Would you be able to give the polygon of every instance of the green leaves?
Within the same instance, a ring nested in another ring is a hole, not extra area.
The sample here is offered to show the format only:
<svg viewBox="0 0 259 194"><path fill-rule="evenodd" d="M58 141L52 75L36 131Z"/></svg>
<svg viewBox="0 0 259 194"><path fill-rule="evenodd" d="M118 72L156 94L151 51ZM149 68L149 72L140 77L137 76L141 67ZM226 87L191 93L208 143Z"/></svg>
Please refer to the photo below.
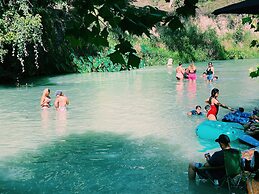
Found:
<svg viewBox="0 0 259 194"><path fill-rule="evenodd" d="M119 51L115 51L115 52L108 55L113 63L125 64L123 65L127 64L126 63L122 55Z"/></svg>
<svg viewBox="0 0 259 194"><path fill-rule="evenodd" d="M98 52L98 55L95 57L90 56L86 57L81 57L83 56L78 57L74 54L72 52L71 57L72 59L74 64L77 66L78 72L82 73L91 72L111 72L120 71L122 67L122 65L114 62L110 59L113 58L115 62L117 60L120 62L124 62L121 60L121 56L123 60L123 58L118 52L113 53L110 55L106 55L112 50L108 50L108 52Z"/></svg>
<svg viewBox="0 0 259 194"><path fill-rule="evenodd" d="M168 27L172 30L174 30L172 31L178 30L178 29L183 27L183 25L180 20L179 17L173 16L168 23Z"/></svg>
<svg viewBox="0 0 259 194"><path fill-rule="evenodd" d="M259 67L258 65L257 70L250 72L250 77L253 78L258 77L259 75Z"/></svg>
<svg viewBox="0 0 259 194"><path fill-rule="evenodd" d="M140 62L140 58L134 54L132 53L129 54L128 63L127 62L128 66L130 66L134 68L135 66L135 68L139 68Z"/></svg>
<svg viewBox="0 0 259 194"><path fill-rule="evenodd" d="M43 32L42 31L43 27L41 21L41 17L38 13L34 15L30 13L30 9L27 1L22 0L15 3L14 2L10 3L6 10L3 14L0 20L0 29L2 29L2 33L0 33L1 45L12 45L12 55L17 57L22 67L22 72L26 71L25 70L24 65L24 58L28 56L29 54L27 50L27 45L34 44L35 60L36 67L38 68L38 61L37 63L38 55L38 45L43 46L42 40L42 36ZM7 52L3 50L0 53L0 57L2 60ZM15 7L19 7L16 10Z"/></svg>
<svg viewBox="0 0 259 194"><path fill-rule="evenodd" d="M10 1L10 7L6 4L0 8L0 57L1 61L9 53L7 48L11 48L9 52L16 56L22 65L22 71L24 71L25 57L30 61L32 51L27 50L28 45L33 46L34 60L38 68L37 58L43 56L41 62L45 67L41 68L42 72L47 71L52 68L60 73L64 71L70 72L75 71L73 64L78 64L77 68L82 72L97 71L112 71L124 69L139 68L140 59L128 38L129 34L140 36L144 34L150 37L150 29L158 24L163 22L173 30L176 30L183 27L180 17L186 17L195 13L195 5L198 0L184 0L185 4L183 8L179 8L174 16L169 16L167 12L150 6L136 7L131 4L131 0L72 0L68 1L62 0L46 0L42 1L36 0L20 0L18 1ZM103 51L109 47L108 37L112 34L114 39L113 42L119 42L115 47L114 51L101 56L95 51ZM40 51L39 46L43 46L43 41L48 52L44 53L44 49ZM85 57L88 55L96 56L92 61ZM76 53L71 57L69 57L71 53Z"/></svg>
<svg viewBox="0 0 259 194"><path fill-rule="evenodd" d="M254 46L259 47L259 41L258 40L254 40L250 43L250 47L256 47Z"/></svg>
<svg viewBox="0 0 259 194"><path fill-rule="evenodd" d="M244 17L246 18L242 18L242 24L247 24L245 23L251 24L252 22L252 18L250 17Z"/></svg>

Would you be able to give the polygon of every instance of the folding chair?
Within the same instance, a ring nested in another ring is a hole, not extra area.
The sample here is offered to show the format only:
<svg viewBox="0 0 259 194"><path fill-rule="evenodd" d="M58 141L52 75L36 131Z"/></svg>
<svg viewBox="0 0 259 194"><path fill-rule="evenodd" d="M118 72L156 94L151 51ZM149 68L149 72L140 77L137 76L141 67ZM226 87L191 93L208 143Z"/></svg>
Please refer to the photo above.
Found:
<svg viewBox="0 0 259 194"><path fill-rule="evenodd" d="M214 167L203 167L199 168L199 171L205 171L208 179L215 185L216 185L221 187L227 182L229 191L231 191L231 186L238 187L240 183L244 176L243 172L244 172L241 161L241 151L240 151L236 149L226 149L228 150L224 150L224 166ZM209 172L214 171L222 170L225 169L226 174L225 176L218 180L211 176ZM219 184L215 184L215 180L217 183ZM199 177L202 179L204 178ZM236 179L237 177L237 181Z"/></svg>
<svg viewBox="0 0 259 194"><path fill-rule="evenodd" d="M241 181L244 176L244 171L242 167L241 158L241 151L236 149L226 149L228 150L224 150L224 167L226 172L226 176L223 179L221 185L224 185L225 182L227 182L229 191L231 190L231 186L238 187ZM237 180L234 179L236 176L237 178ZM237 175L238 175L239 175L238 178Z"/></svg>

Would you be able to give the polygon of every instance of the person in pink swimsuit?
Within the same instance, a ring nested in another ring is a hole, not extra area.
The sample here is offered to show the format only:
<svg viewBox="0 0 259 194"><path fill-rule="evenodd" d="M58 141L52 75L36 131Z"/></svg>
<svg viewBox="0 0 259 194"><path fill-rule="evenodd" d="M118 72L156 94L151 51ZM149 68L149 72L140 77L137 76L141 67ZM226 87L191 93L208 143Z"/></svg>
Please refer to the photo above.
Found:
<svg viewBox="0 0 259 194"><path fill-rule="evenodd" d="M194 63L191 63L188 68L188 79L191 80L196 80L197 79L196 70L196 65L195 67Z"/></svg>

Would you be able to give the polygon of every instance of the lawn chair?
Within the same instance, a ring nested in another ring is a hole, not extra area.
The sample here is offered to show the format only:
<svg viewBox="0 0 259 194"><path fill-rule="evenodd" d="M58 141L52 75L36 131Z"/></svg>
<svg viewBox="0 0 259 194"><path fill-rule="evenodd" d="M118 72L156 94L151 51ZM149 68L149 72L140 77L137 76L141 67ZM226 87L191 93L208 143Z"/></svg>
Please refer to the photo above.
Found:
<svg viewBox="0 0 259 194"><path fill-rule="evenodd" d="M222 186L226 183L228 184L228 188L230 192L231 190L231 186L235 187L239 187L241 181L244 176L243 172L244 172L241 161L241 151L240 151L236 149L227 149L225 150L224 151L224 166L214 167L203 167L199 168L199 172L201 169L201 171L205 170L206 172L207 177L213 184L221 187ZM226 175L219 180L216 179L211 176L209 172L213 171L217 171L219 170L225 170L226 174Z"/></svg>
<svg viewBox="0 0 259 194"><path fill-rule="evenodd" d="M240 151L236 149L226 149L228 150L224 150L224 167L226 172L226 176L223 179L221 185L224 185L225 182L227 182L229 191L231 190L231 186L237 187L239 186L242 179L243 177L244 179L244 171L241 162L241 151ZM237 180L233 179L237 177Z"/></svg>

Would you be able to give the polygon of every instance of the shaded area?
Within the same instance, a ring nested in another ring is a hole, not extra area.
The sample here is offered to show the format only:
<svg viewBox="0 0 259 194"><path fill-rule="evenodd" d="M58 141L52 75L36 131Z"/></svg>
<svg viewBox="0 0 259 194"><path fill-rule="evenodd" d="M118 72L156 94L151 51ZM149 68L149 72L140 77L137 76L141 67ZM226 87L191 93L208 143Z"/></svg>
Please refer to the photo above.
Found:
<svg viewBox="0 0 259 194"><path fill-rule="evenodd" d="M120 136L107 133L101 133L97 134L91 133L81 135L73 135L65 139L56 141L55 143L43 148L37 153L31 153L19 158L11 160L0 167L0 193L178 193L205 194L209 189L211 193L228 193L227 188L216 188L209 182L198 181L194 184L189 184L187 177L187 161L183 161L182 156L177 156L174 151L164 144L151 140L140 140L129 139L124 136ZM244 191L236 191L236 193L243 193Z"/></svg>
<svg viewBox="0 0 259 194"><path fill-rule="evenodd" d="M0 179L0 193L97 193L101 192L110 193L134 193L151 191L155 193L161 192L166 193L187 192L182 190L187 182L182 178L186 170L187 164L180 164L180 161L176 163L174 153L169 147L153 141L131 140L123 136L118 136L110 134L96 134L91 133L78 136L80 135L74 135L62 140L57 141L50 145L41 149L38 153L28 154L20 158L11 160L4 165L0 166L1 170Z"/></svg>
<svg viewBox="0 0 259 194"><path fill-rule="evenodd" d="M218 15L219 14L227 13L244 14L258 14L259 12L259 1L257 0L247 0L242 2L229 5L225 7L223 7L212 12L212 14Z"/></svg>

